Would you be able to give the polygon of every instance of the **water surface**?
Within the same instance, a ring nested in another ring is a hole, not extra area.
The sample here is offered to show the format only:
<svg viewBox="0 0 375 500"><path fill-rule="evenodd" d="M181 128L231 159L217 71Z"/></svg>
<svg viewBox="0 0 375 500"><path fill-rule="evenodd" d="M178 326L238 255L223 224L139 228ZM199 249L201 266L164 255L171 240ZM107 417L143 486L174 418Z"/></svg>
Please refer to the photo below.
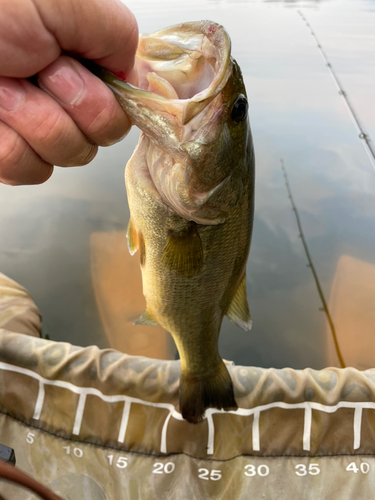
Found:
<svg viewBox="0 0 375 500"><path fill-rule="evenodd" d="M311 24L352 102L368 134L375 140L375 2L371 1L224 1L206 0L181 2L132 0L127 3L137 16L141 32L151 32L179 22L209 18L224 25L232 38L232 52L242 68L250 102L250 115L256 154L256 209L252 248L247 267L248 298L253 318L253 331L245 333L225 319L220 338L220 350L223 357L245 365L304 368L310 366L318 369L337 362L327 321L305 253L288 196L280 163L283 158L309 250L347 362L361 368L375 364L375 354L371 354L375 304L375 196L375 173L313 38L298 13L299 8ZM43 329L53 339L83 345L96 344L103 348L109 345L93 289L92 235L125 232L129 215L123 178L124 167L137 142L138 131L134 129L122 143L100 151L96 159L87 167L56 170L45 185L13 188L0 185L0 271L26 286L44 315Z"/></svg>

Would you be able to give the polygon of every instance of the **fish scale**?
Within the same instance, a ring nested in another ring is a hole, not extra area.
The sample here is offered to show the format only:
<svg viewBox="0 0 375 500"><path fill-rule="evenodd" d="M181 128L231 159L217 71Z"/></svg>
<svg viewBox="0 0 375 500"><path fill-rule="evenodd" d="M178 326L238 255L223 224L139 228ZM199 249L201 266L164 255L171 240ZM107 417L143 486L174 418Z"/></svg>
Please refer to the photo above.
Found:
<svg viewBox="0 0 375 500"><path fill-rule="evenodd" d="M158 324L170 332L175 341L181 359L180 410L184 418L193 423L201 422L207 407L229 410L236 409L232 381L218 350L218 338L224 314L234 323L246 330L251 329L251 318L247 302L245 269L251 241L254 199L254 157L251 133L247 115L248 107L245 89L240 69L230 55L230 39L223 27L209 21L182 24L140 37L139 50L136 57L136 67L143 82L151 81L150 88L166 95L162 95L127 84L105 70L100 70L99 75L109 86L132 121L142 132L138 145L124 172L131 218L127 232L129 248L132 254L139 250L146 309L136 324ZM200 64L187 69L184 80L180 70L181 60L186 67L190 59L183 56L192 50L200 54ZM211 70L212 77L206 88L194 94L200 71L205 82ZM175 99L173 89L177 95L184 93L193 94L190 99Z"/></svg>

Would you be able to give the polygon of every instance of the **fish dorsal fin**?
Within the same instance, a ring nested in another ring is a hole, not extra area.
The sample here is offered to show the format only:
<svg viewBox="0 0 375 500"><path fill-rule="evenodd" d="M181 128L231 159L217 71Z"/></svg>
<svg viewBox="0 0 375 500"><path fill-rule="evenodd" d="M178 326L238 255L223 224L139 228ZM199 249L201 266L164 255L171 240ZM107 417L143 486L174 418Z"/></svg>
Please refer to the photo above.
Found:
<svg viewBox="0 0 375 500"><path fill-rule="evenodd" d="M126 236L127 236L127 242L129 251L131 255L134 255L137 250L137 234L132 222L132 219L130 219L128 224Z"/></svg>
<svg viewBox="0 0 375 500"><path fill-rule="evenodd" d="M134 321L134 325L143 325L154 326L158 326L158 323L154 320L150 314L146 309L141 315L141 316Z"/></svg>
<svg viewBox="0 0 375 500"><path fill-rule="evenodd" d="M170 269L181 275L189 277L198 273L203 264L203 252L202 243L197 228L197 224L194 222L190 222L189 225L180 231L169 231L166 244L163 251L162 258L163 263Z"/></svg>
<svg viewBox="0 0 375 500"><path fill-rule="evenodd" d="M226 315L230 321L238 326L244 330L248 331L251 329L252 323L251 315L248 304L246 293L246 275L244 275L238 287L234 296L226 313Z"/></svg>

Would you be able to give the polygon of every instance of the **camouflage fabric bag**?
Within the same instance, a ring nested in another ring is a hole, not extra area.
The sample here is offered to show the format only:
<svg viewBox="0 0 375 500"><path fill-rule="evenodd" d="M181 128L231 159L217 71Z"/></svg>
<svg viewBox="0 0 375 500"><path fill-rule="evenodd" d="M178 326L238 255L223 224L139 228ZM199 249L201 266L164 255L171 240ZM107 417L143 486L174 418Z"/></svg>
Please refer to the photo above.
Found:
<svg viewBox="0 0 375 500"><path fill-rule="evenodd" d="M17 466L68 500L171 499L249 499L373 499L375 495L375 435L375 370L359 371L351 368L343 369L329 368L322 370L266 369L229 365L239 409L235 412L207 411L203 423L195 425L185 422L178 411L179 363L126 355L111 349L101 350L94 346L83 348L66 343L36 338L40 325L40 315L33 301L23 288L2 276L0 306L0 442L16 451ZM0 493L5 499L26 500L37 498L24 490L1 482Z"/></svg>

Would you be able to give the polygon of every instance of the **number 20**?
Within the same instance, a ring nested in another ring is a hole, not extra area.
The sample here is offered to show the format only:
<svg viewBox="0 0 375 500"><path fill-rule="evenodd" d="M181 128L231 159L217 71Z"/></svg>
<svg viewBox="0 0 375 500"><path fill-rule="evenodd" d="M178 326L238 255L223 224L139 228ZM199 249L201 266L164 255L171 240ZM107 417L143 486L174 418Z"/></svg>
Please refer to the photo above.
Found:
<svg viewBox="0 0 375 500"><path fill-rule="evenodd" d="M154 463L154 468L153 473L156 474L162 474L164 473L169 474L173 472L175 468L175 464L172 462L168 462L164 464L160 462L161 463Z"/></svg>

